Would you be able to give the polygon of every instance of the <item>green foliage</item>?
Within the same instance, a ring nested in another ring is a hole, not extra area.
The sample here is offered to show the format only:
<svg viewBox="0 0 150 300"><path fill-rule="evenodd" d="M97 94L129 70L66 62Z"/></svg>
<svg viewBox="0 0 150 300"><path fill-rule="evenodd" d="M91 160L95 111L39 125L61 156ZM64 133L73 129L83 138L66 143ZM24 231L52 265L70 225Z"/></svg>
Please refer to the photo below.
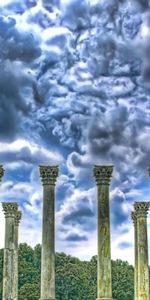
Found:
<svg viewBox="0 0 150 300"><path fill-rule="evenodd" d="M95 255L89 262L85 261L80 261L79 259L63 253L56 253L56 300L96 300L97 282L97 258ZM26 244L20 244L19 249L19 300L39 300L40 296L40 290L41 246L37 245L34 249ZM118 300L134 300L134 284L133 275L134 271L133 267L126 262L119 260L115 261L112 261L112 272L113 294L113 299ZM0 253L0 299L2 299L2 278L3 256L3 251L1 248Z"/></svg>
<svg viewBox="0 0 150 300"><path fill-rule="evenodd" d="M130 266L127 262L119 260L115 260L117 261L112 261L112 276L113 294L113 299L115 299L122 300L120 299L127 300L133 300L134 298L134 271L133 266Z"/></svg>
<svg viewBox="0 0 150 300"><path fill-rule="evenodd" d="M40 298L40 284L32 283L27 283L25 284L20 288L19 293L19 300L26 300L24 299L32 300L36 300Z"/></svg>

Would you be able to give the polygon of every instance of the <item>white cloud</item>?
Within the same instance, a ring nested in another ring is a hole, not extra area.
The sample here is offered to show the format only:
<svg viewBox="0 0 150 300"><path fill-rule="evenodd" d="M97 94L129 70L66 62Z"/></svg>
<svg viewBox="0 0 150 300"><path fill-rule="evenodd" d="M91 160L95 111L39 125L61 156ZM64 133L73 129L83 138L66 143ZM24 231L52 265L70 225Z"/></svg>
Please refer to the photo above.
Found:
<svg viewBox="0 0 150 300"><path fill-rule="evenodd" d="M17 163L23 162L31 164L39 164L46 163L54 165L54 164L58 164L63 161L63 157L62 156L59 152L55 151L51 151L38 144L34 143L34 142L22 139L18 139L11 143L0 142L0 157L1 161L5 161L6 165L7 168L11 167L11 163L13 163L15 168Z"/></svg>

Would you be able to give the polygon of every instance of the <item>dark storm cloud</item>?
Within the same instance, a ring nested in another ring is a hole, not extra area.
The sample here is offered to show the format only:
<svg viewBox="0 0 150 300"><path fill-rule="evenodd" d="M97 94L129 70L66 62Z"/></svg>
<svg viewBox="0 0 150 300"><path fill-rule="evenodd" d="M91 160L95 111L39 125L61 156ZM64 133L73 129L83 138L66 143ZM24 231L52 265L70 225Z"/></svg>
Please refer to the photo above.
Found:
<svg viewBox="0 0 150 300"><path fill-rule="evenodd" d="M83 225L88 217L88 220L94 216L95 215L95 211L90 207L89 203L89 199L85 197L86 198L82 198L82 196L79 202L78 200L78 203L76 207L70 211L66 212L65 216L63 218L63 224L69 223L71 224L75 224L77 223Z"/></svg>
<svg viewBox="0 0 150 300"><path fill-rule="evenodd" d="M64 4L62 0L62 16L61 21L62 25L63 25L71 29L72 30L81 30L81 29L89 27L90 22L89 7L88 1L86 0L81 1L77 0L70 0L72 1L67 1Z"/></svg>
<svg viewBox="0 0 150 300"><path fill-rule="evenodd" d="M66 237L66 241L71 242L78 242L87 241L88 239L86 235L80 235L73 233L71 234Z"/></svg>
<svg viewBox="0 0 150 300"><path fill-rule="evenodd" d="M28 117L31 116L32 108L34 104L34 92L33 88L35 83L35 78L33 74L32 65L35 59L39 57L41 52L39 44L39 39L31 32L20 27L16 22L15 18L11 17L6 17L0 16L0 135L2 139L7 140L14 138L16 136L20 136L24 131L24 123L26 123Z"/></svg>
<svg viewBox="0 0 150 300"><path fill-rule="evenodd" d="M0 63L0 91L1 95L0 96L0 135L2 139L8 139L12 137L16 134L20 132L20 125L25 117L29 114L31 109L32 90L31 81L32 83L32 78L29 73L24 70L21 63L17 62L12 63L8 61Z"/></svg>
<svg viewBox="0 0 150 300"><path fill-rule="evenodd" d="M132 244L128 242L121 242L123 243L119 243L118 247L123 250L126 248L131 248L132 246Z"/></svg>
<svg viewBox="0 0 150 300"><path fill-rule="evenodd" d="M128 112L127 107L123 106L115 106L117 107L103 113L101 111L101 115L95 116L98 122L95 122L95 117L93 120L91 127L90 127L88 139L89 139L89 145L92 153L96 154L94 155L99 155L101 152L101 155L107 155L108 152L111 148L113 144L122 144L124 141L124 136L123 136L126 129L126 125L128 121Z"/></svg>
<svg viewBox="0 0 150 300"><path fill-rule="evenodd" d="M23 30L19 27L14 19L10 17L6 17L0 16L0 58L2 59L19 60L27 62L31 62L32 61L36 58L40 56L41 51L39 45L39 40L29 31Z"/></svg>
<svg viewBox="0 0 150 300"><path fill-rule="evenodd" d="M115 17L116 17L119 10L120 4L122 4L126 1L122 0L118 0L118 1L113 0L103 1L105 0L100 1L96 0L98 1L91 1L90 6L90 11L92 15L98 15L102 18L105 17L105 24L107 24L107 22L115 21Z"/></svg>
<svg viewBox="0 0 150 300"><path fill-rule="evenodd" d="M45 8L50 11L54 11L53 10L56 6L58 8L60 5L60 0L50 0L52 1L46 0L42 0L42 3L44 7Z"/></svg>
<svg viewBox="0 0 150 300"><path fill-rule="evenodd" d="M118 225L120 227L122 225L128 222L129 214L128 210L125 210L126 202L125 196L123 192L121 190L117 189L116 188L116 192L115 190L112 197L111 210L111 218L113 226L115 229Z"/></svg>
<svg viewBox="0 0 150 300"><path fill-rule="evenodd" d="M140 10L144 11L148 10L149 6L149 0L134 0L133 3L138 10L140 9Z"/></svg>
<svg viewBox="0 0 150 300"><path fill-rule="evenodd" d="M2 3L0 3L0 11L5 14L9 14L9 13L11 14L12 12L17 14L19 14L17 13L22 14L28 9L35 6L36 5L38 0L21 0L23 1L17 0L12 0L14 1L8 0L10 1L2 1Z"/></svg>
<svg viewBox="0 0 150 300"><path fill-rule="evenodd" d="M59 183L57 185L56 195L57 201L57 207L61 207L60 206L64 200L72 195L74 190L74 182L71 182L67 176L63 175L62 175L59 180Z"/></svg>

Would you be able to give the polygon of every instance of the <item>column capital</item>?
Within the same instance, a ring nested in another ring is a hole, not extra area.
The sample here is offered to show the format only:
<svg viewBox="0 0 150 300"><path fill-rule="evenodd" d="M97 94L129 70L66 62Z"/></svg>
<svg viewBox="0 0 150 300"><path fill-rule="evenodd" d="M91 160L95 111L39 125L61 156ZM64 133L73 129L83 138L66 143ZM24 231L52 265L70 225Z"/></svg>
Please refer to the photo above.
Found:
<svg viewBox="0 0 150 300"><path fill-rule="evenodd" d="M146 217L148 213L150 206L150 202L135 202L134 205L135 212L136 214L136 218L141 217Z"/></svg>
<svg viewBox="0 0 150 300"><path fill-rule="evenodd" d="M19 226L20 221L22 217L22 212L21 211L17 211L15 217L15 225L18 226Z"/></svg>
<svg viewBox="0 0 150 300"><path fill-rule="evenodd" d="M93 170L94 172L94 176L96 179L97 185L109 185L112 175L113 171L113 166L101 166L95 165Z"/></svg>
<svg viewBox="0 0 150 300"><path fill-rule="evenodd" d="M57 178L59 174L59 167L57 166L39 166L40 172L41 182L42 180L43 185L55 185Z"/></svg>
<svg viewBox="0 0 150 300"><path fill-rule="evenodd" d="M1 181L5 171L2 165L0 165L0 181Z"/></svg>
<svg viewBox="0 0 150 300"><path fill-rule="evenodd" d="M2 202L2 205L4 213L6 218L9 217L15 217L18 209L18 204L15 202Z"/></svg>

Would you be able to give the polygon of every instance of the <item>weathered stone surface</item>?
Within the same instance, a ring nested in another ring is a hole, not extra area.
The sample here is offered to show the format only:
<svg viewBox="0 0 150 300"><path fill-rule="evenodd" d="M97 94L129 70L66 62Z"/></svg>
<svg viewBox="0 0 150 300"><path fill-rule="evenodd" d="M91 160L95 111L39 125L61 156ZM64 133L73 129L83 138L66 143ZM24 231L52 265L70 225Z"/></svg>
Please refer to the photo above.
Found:
<svg viewBox="0 0 150 300"><path fill-rule="evenodd" d="M109 185L113 170L113 166L95 166L94 169L94 175L96 179L98 191L98 281L97 279L98 288L97 292L98 300L103 300L103 299L107 300L112 299L112 287L111 264L111 258L110 235L110 226L109 203Z"/></svg>
<svg viewBox="0 0 150 300"><path fill-rule="evenodd" d="M9 203L3 202L2 205L5 216L5 242L4 253L3 272L3 300L12 300L13 298L13 284L14 272L13 268L14 262L14 251L15 247L14 243L15 227L15 219L18 208L18 207L17 203L13 202Z"/></svg>
<svg viewBox="0 0 150 300"><path fill-rule="evenodd" d="M40 174L41 180L44 186L45 185L55 185L58 175L59 170L58 167L59 166L40 166Z"/></svg>
<svg viewBox="0 0 150 300"><path fill-rule="evenodd" d="M15 216L14 236L14 247L13 264L13 284L12 282L13 288L13 298L11 299L16 300L18 299L18 237L19 225L22 215L21 211L17 211L16 215Z"/></svg>
<svg viewBox="0 0 150 300"><path fill-rule="evenodd" d="M41 178L43 185L43 215L42 238L42 250L41 273L41 300L55 300L55 186L56 180L58 176L58 166L52 166L54 167L46 166L40 166L40 172Z"/></svg>
<svg viewBox="0 0 150 300"><path fill-rule="evenodd" d="M95 165L94 168L94 175L98 186L100 183L100 185L105 184L103 185L108 184L109 184L112 176L113 170L113 166L99 166Z"/></svg>
<svg viewBox="0 0 150 300"><path fill-rule="evenodd" d="M149 279L148 258L148 247L147 226L147 216L150 205L150 202L135 202L134 207L136 213L137 223L137 230L138 250L138 292L137 299L140 300L149 300L150 291L149 288Z"/></svg>
<svg viewBox="0 0 150 300"><path fill-rule="evenodd" d="M134 238L135 242L134 240L135 256L135 260L134 275L134 300L138 300L138 242L137 227L137 217L136 212L132 212L131 215L132 221L133 219L134 229Z"/></svg>

